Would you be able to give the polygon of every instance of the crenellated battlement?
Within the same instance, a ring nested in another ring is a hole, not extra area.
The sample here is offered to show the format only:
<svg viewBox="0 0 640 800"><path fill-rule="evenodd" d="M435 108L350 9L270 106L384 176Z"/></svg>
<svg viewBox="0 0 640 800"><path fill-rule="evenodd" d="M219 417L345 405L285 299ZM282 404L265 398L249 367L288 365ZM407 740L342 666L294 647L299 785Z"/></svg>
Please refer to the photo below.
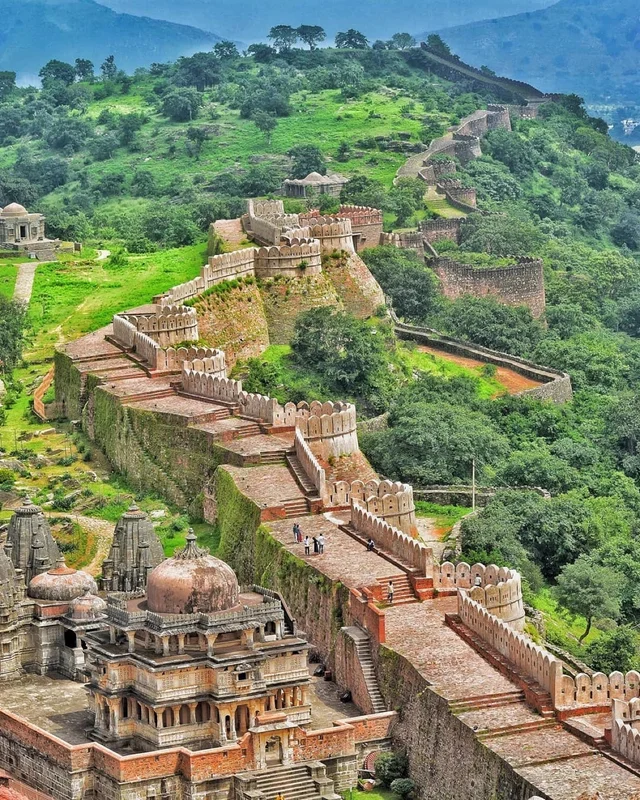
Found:
<svg viewBox="0 0 640 800"><path fill-rule="evenodd" d="M435 570L434 586L442 590L453 588L467 590L471 598L514 629L522 631L524 629L525 615L520 574L514 570L492 564L487 566L477 563L472 566L462 561L456 565L450 562L444 562Z"/></svg>
<svg viewBox="0 0 640 800"><path fill-rule="evenodd" d="M199 337L197 317L195 310L185 306L173 305L162 305L152 312L135 313L131 312L118 315L119 318L129 323L135 330L148 336L163 347L186 341L197 341Z"/></svg>
<svg viewBox="0 0 640 800"><path fill-rule="evenodd" d="M262 247L257 250L255 260L255 276L261 278L274 277L280 275L295 277L299 277L303 275L317 275L322 272L321 249L320 242L313 239L303 239L291 238L290 244L268 247Z"/></svg>
<svg viewBox="0 0 640 800"><path fill-rule="evenodd" d="M372 480L365 482L357 480L350 483L345 481L338 481L331 486L329 492L329 501L332 506L337 507L351 506L352 499L368 511L380 517L393 526L410 535L414 534L416 530L416 519L413 489L411 485L385 480Z"/></svg>

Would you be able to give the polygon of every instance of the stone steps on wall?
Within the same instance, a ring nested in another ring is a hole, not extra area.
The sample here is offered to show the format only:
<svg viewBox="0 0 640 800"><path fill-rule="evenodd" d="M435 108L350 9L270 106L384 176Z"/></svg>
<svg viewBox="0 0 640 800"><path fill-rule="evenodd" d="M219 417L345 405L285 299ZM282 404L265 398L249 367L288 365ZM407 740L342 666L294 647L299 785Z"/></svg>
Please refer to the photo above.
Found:
<svg viewBox="0 0 640 800"><path fill-rule="evenodd" d="M286 464L286 450L274 450L272 451L264 451L260 453L260 465L274 464L281 465Z"/></svg>
<svg viewBox="0 0 640 800"><path fill-rule="evenodd" d="M452 713L456 714L490 708L496 708L519 703L524 702L525 698L524 692L520 690L513 690L515 691L496 694L486 695L480 695L449 702L449 708Z"/></svg>
<svg viewBox="0 0 640 800"><path fill-rule="evenodd" d="M259 425L256 423L247 423L246 425L236 431L234 438L238 439L249 438L254 436L261 435L262 432Z"/></svg>
<svg viewBox="0 0 640 800"><path fill-rule="evenodd" d="M540 730L545 730L553 728L560 728L559 724L554 719L550 719L540 718L542 719L530 722L490 729L480 729L475 732L477 738L483 741L508 736L519 733L527 733Z"/></svg>
<svg viewBox="0 0 640 800"><path fill-rule="evenodd" d="M307 496L313 496L317 495L317 489L306 473L299 459L295 454L287 453L286 456L286 461L298 484Z"/></svg>
<svg viewBox="0 0 640 800"><path fill-rule="evenodd" d="M391 580L394 585L394 595L393 606L416 602L419 601L415 594L409 578L405 575L391 575L393 576L377 577L376 579L383 587L385 600L388 582Z"/></svg>
<svg viewBox="0 0 640 800"><path fill-rule="evenodd" d="M287 518L306 515L310 513L309 505L306 498L295 498L283 501L283 506L285 510Z"/></svg>
<svg viewBox="0 0 640 800"><path fill-rule="evenodd" d="M550 720L555 719L555 712L551 696L545 689L530 676L521 670L464 624L458 614L445 614L445 623L465 641L481 656L504 675L524 692L527 704L535 708L544 719Z"/></svg>
<svg viewBox="0 0 640 800"><path fill-rule="evenodd" d="M384 713L387 709L384 699L381 694L373 662L370 637L358 627L355 626L344 629L353 641L356 653L358 658L373 711L373 713Z"/></svg>

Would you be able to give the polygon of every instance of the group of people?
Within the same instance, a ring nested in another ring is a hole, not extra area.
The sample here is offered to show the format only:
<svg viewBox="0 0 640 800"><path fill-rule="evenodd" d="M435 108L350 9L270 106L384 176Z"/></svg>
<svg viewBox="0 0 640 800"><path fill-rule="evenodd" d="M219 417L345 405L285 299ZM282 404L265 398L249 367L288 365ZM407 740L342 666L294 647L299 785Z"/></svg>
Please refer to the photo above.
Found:
<svg viewBox="0 0 640 800"><path fill-rule="evenodd" d="M296 521L293 526L294 541L299 544L304 543L305 555L310 555L312 544L314 554L323 554L326 540L322 533L311 538L307 535L303 536L300 526Z"/></svg>

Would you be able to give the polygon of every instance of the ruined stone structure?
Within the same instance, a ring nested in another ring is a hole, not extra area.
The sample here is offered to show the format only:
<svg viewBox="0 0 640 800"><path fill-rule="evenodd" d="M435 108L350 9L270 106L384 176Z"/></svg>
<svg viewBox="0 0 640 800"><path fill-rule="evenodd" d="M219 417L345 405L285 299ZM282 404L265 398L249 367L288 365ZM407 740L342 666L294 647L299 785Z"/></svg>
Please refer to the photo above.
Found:
<svg viewBox="0 0 640 800"><path fill-rule="evenodd" d="M47 239L45 233L45 216L38 213L30 213L21 205L17 203L10 203L4 209L0 208L0 249L22 251L27 253L41 260L47 260L53 258L55 250L59 247L59 241Z"/></svg>
<svg viewBox="0 0 640 800"><path fill-rule="evenodd" d="M543 263L541 259L519 258L516 266L493 268L479 268L459 263L447 258L437 258L433 266L441 282L443 294L449 299L454 300L466 295L471 295L476 297L491 296L503 303L514 306L524 305L529 307L534 317L540 317L545 311L545 293Z"/></svg>
<svg viewBox="0 0 640 800"><path fill-rule="evenodd" d="M289 179L284 181L284 189L285 193L288 197L305 198L312 198L321 195L327 195L335 197L339 197L343 187L349 180L343 176L335 173L329 173L324 176L317 172L313 172L302 179Z"/></svg>
<svg viewBox="0 0 640 800"><path fill-rule="evenodd" d="M112 592L129 592L146 588L149 573L164 560L164 555L161 543L150 521L145 513L140 511L136 505L132 505L122 516L116 525L112 544L108 557L103 563L100 590Z"/></svg>

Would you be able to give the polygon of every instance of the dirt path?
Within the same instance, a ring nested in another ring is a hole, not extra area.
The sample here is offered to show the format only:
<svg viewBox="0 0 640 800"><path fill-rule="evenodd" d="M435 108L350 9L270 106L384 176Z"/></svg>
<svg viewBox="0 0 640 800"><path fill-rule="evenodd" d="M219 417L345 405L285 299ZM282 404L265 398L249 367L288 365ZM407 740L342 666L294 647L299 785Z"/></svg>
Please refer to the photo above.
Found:
<svg viewBox="0 0 640 800"><path fill-rule="evenodd" d="M96 536L98 543L96 552L90 563L81 568L94 577L100 574L103 562L107 557L112 543L115 525L108 521L71 513L47 512L45 516L50 517L65 518L76 522L85 529Z"/></svg>
<svg viewBox="0 0 640 800"><path fill-rule="evenodd" d="M542 383L523 376L513 370L503 367L497 367L495 376L499 383L503 385L509 394L516 395L526 390L539 387ZM446 351L424 345L420 345L417 349L421 352L428 353L465 367L476 368L485 366L486 362L446 352Z"/></svg>
<svg viewBox="0 0 640 800"><path fill-rule="evenodd" d="M97 256L95 260L99 262L102 261L106 260L110 255L111 251L104 249L102 249L97 251Z"/></svg>
<svg viewBox="0 0 640 800"><path fill-rule="evenodd" d="M19 264L13 296L13 300L23 302L28 304L30 300L32 292L35 274L38 264L36 260Z"/></svg>

